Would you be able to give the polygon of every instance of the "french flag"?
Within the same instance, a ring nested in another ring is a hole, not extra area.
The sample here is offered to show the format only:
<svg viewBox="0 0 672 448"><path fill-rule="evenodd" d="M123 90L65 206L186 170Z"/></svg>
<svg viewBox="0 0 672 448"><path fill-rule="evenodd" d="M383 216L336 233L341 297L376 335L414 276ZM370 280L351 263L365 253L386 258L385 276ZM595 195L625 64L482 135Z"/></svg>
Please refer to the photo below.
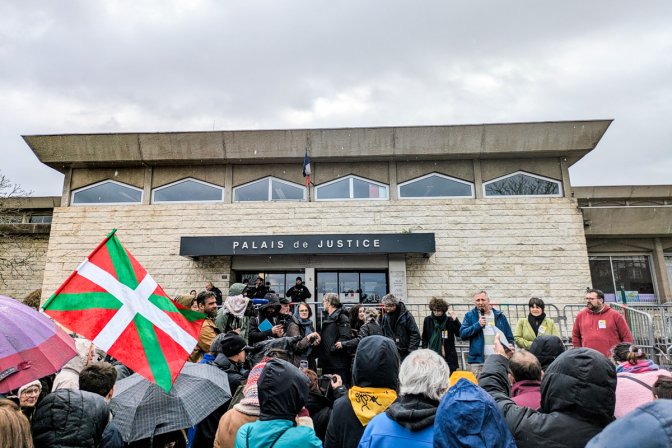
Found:
<svg viewBox="0 0 672 448"><path fill-rule="evenodd" d="M310 158L307 152L307 150L304 157L303 166L303 175L305 179L305 185L307 189L311 181L311 173Z"/></svg>

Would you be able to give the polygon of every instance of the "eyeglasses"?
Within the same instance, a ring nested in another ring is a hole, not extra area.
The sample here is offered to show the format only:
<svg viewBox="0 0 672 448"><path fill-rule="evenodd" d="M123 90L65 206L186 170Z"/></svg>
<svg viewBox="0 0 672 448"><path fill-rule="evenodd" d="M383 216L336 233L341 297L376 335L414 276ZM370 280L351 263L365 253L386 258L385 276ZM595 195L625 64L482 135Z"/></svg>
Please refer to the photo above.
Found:
<svg viewBox="0 0 672 448"><path fill-rule="evenodd" d="M39 395L40 391L40 389L36 388L30 388L32 389L28 389L21 392L21 395Z"/></svg>

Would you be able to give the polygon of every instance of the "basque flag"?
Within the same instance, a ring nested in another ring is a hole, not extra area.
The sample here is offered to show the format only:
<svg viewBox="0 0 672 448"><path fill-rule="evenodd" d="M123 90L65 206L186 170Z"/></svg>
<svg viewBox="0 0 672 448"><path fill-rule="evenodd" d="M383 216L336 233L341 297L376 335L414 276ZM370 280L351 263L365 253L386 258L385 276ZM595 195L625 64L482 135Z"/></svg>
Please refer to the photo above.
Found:
<svg viewBox="0 0 672 448"><path fill-rule="evenodd" d="M103 241L76 269L43 306L44 312L70 330L83 335L99 347L168 393L173 383L198 341L205 315L182 307L170 299L161 287L115 236L115 228Z"/></svg>
<svg viewBox="0 0 672 448"><path fill-rule="evenodd" d="M305 185L307 189L311 181L311 173L310 158L306 150L303 163L303 175L305 179L306 177L305 184Z"/></svg>

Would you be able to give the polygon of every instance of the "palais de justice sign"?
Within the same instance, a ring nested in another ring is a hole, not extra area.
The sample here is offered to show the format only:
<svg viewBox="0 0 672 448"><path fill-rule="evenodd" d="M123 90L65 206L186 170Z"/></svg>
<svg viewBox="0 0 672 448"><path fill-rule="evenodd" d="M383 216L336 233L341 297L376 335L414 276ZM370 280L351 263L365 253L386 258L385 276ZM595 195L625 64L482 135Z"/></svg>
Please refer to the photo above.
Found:
<svg viewBox="0 0 672 448"><path fill-rule="evenodd" d="M231 236L191 237L181 237L180 248L180 255L192 257L210 256L253 255L306 254L353 254L376 253L417 253L430 254L435 251L435 239L433 233L404 233L400 234L347 234L305 235L253 235Z"/></svg>

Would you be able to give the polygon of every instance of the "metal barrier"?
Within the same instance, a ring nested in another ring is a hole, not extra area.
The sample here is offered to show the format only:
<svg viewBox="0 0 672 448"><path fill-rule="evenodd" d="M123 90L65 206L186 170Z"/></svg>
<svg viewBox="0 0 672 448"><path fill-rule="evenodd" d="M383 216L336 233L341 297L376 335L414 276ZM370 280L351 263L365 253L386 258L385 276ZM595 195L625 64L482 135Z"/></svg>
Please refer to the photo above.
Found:
<svg viewBox="0 0 672 448"><path fill-rule="evenodd" d="M636 344L642 348L655 362L662 366L672 366L672 303L660 304L634 304L624 305L616 303L608 303L611 307L623 315L629 326ZM558 326L562 339L566 346L571 347L572 330L577 314L587 307L582 304L572 304L564 305L561 309L552 303L545 303L545 315L554 321ZM527 319L529 308L527 304L493 303L493 307L503 312L507 318L513 333L519 319ZM421 335L424 318L431 313L427 304L405 304L407 310L414 316ZM455 342L458 358L461 362L461 368L466 369L467 365L466 360L469 348L469 341L463 341L458 337ZM449 310L455 311L460 322L464 321L464 316L473 308L473 304L463 303L449 303ZM323 314L322 302L306 302L312 309L317 331L321 329ZM359 304L364 307L373 307L378 309L382 318L384 310L380 303L373 304ZM343 304L348 309L358 304Z"/></svg>

